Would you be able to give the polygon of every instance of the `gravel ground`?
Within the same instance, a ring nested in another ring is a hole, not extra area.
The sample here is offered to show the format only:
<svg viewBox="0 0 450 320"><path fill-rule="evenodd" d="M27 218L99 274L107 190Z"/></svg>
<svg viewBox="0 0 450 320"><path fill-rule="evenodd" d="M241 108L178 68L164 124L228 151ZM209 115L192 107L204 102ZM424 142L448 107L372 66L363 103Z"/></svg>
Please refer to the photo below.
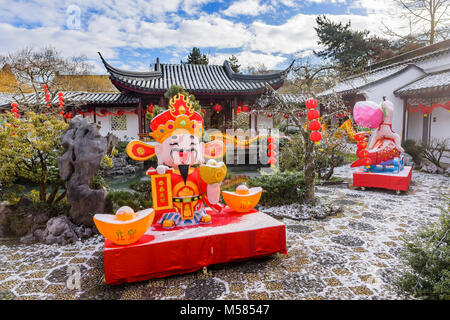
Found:
<svg viewBox="0 0 450 320"><path fill-rule="evenodd" d="M298 207L294 205L261 209L276 217L280 215L287 228L287 241L288 253L250 261L211 266L206 273L200 271L188 274L116 286L105 285L103 277L103 239L99 236L71 245L62 246L37 244L28 246L5 240L0 242L0 299L401 299L389 287L386 282L393 270L404 268L399 258L402 248L401 236L416 231L421 225L437 221L441 212L437 206L445 204L440 194L449 194L449 178L445 176L413 172L413 181L408 192L397 195L392 191L373 189L359 190L350 188L346 185L317 186L317 197L342 206L342 213L319 220L296 220ZM351 169L347 166L337 168L336 175L351 181ZM79 289L71 285L70 276L74 270L81 273Z"/></svg>

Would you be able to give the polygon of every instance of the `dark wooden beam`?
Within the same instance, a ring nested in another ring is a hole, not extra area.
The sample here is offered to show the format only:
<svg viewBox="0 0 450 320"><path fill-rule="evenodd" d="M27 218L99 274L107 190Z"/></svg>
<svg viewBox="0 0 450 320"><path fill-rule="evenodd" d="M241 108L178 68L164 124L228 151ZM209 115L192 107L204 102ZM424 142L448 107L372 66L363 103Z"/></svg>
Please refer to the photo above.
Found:
<svg viewBox="0 0 450 320"><path fill-rule="evenodd" d="M142 130L142 98L140 98L139 101L137 113L138 113L138 130L139 134L143 133Z"/></svg>
<svg viewBox="0 0 450 320"><path fill-rule="evenodd" d="M406 123L407 105L407 98L404 98L403 101L403 117L402 122L403 120L402 131L402 136L401 141L403 142L406 138Z"/></svg>

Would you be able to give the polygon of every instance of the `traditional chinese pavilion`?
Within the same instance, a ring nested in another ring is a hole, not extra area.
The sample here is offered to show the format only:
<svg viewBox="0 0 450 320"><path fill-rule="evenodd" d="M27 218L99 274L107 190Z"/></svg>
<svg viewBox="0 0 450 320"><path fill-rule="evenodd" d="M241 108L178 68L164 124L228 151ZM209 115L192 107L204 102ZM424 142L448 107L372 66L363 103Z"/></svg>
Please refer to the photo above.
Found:
<svg viewBox="0 0 450 320"><path fill-rule="evenodd" d="M112 84L118 89L120 93L85 93L81 94L73 93L70 99L71 92L66 94L66 101L71 101L75 113L80 111L87 115L94 117L93 121L101 125L104 132L112 131L121 138L127 137L134 138L148 136L149 127L145 115L150 105L168 106L168 101L163 94L173 85L180 85L199 100L205 112L205 126L221 129L229 127L231 122L241 108L251 110L252 106L256 101L267 89L266 84L277 90L284 84L284 79L291 66L284 70L260 75L253 75L241 74L233 72L227 60L221 65L164 64L160 63L159 58L156 59L156 63L146 72L125 71L117 68L108 63L99 52L101 59L108 73ZM249 126L260 127L266 122L271 120L264 115L260 116L258 126L258 114L254 113L250 115Z"/></svg>

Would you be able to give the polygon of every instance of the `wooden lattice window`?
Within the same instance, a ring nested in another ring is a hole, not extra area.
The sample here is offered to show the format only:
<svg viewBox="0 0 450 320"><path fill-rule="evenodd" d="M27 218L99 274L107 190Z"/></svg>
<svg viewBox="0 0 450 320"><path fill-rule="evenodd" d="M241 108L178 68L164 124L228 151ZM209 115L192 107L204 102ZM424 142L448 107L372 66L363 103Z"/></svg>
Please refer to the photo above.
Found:
<svg viewBox="0 0 450 320"><path fill-rule="evenodd" d="M125 115L121 116L113 116L115 115L111 116L111 131L126 131L127 129L127 120Z"/></svg>

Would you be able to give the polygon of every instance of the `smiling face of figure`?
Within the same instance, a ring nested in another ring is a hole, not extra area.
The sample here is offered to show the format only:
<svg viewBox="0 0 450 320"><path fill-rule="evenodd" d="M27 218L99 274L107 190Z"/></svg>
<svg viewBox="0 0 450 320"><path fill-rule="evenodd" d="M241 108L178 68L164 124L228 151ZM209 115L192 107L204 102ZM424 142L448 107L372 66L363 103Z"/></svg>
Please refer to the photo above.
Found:
<svg viewBox="0 0 450 320"><path fill-rule="evenodd" d="M160 145L156 145L155 149L159 165L163 164L172 167L177 167L180 165L193 165L203 161L203 143L201 143L197 137L183 130L177 131L174 134L165 139Z"/></svg>

